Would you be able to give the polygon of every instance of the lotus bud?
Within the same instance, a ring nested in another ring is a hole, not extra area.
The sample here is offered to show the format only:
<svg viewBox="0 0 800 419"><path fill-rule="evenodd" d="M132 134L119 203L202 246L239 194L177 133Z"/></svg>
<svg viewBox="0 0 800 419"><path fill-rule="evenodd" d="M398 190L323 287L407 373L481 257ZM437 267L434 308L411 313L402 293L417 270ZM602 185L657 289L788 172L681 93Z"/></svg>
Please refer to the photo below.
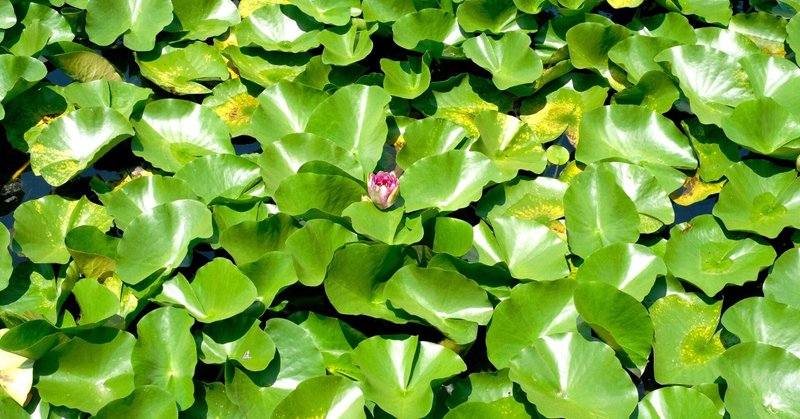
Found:
<svg viewBox="0 0 800 419"><path fill-rule="evenodd" d="M391 172L379 171L378 173L369 175L368 188L369 197L376 206L381 209L387 209L393 205L397 197L399 190L399 181L395 174Z"/></svg>

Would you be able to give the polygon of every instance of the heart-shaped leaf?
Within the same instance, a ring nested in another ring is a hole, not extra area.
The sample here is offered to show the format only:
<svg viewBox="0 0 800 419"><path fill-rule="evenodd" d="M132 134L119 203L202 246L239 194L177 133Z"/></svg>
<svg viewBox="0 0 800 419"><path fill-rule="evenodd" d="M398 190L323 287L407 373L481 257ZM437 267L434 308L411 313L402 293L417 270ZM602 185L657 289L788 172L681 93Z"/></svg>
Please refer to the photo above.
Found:
<svg viewBox="0 0 800 419"><path fill-rule="evenodd" d="M264 185L260 175L261 169L257 164L245 158L229 154L214 154L195 159L189 162L176 172L174 178L184 180L192 189L195 194L210 204L222 202L237 203L244 203L262 199L266 193Z"/></svg>
<svg viewBox="0 0 800 419"><path fill-rule="evenodd" d="M145 416L155 419L178 419L178 410L173 395L166 391L154 386L147 385L135 389L131 394L126 397L112 401L103 407L94 417L100 419L111 419L117 417L138 417Z"/></svg>
<svg viewBox="0 0 800 419"><path fill-rule="evenodd" d="M763 284L764 295L777 301L791 306L800 310L800 291L795 285L796 279L800 273L800 248L786 250L775 262L770 273Z"/></svg>
<svg viewBox="0 0 800 419"><path fill-rule="evenodd" d="M198 198L187 183L177 178L157 175L136 178L125 184L121 188L98 196L110 215L114 217L114 222L120 229L127 230L128 225L138 216L162 204L185 199L194 199Z"/></svg>
<svg viewBox="0 0 800 419"><path fill-rule="evenodd" d="M719 419L721 416L713 402L705 395L699 391L690 388L678 386L671 386L660 388L647 394L639 403L638 410L640 419L656 419L674 417L692 417L700 419Z"/></svg>
<svg viewBox="0 0 800 419"><path fill-rule="evenodd" d="M577 282L584 282L597 281L607 283L628 294L638 301L642 301L650 292L658 276L663 276L667 274L667 269L661 258L651 249L638 244L616 243L599 249L588 256L578 270L576 277Z"/></svg>
<svg viewBox="0 0 800 419"><path fill-rule="evenodd" d="M207 364L223 364L230 360L235 360L246 369L252 371L260 371L266 368L275 356L275 344L267 333L261 329L259 321L245 315L241 315L225 320L206 325L202 331L200 349L201 360Z"/></svg>
<svg viewBox="0 0 800 419"><path fill-rule="evenodd" d="M309 286L317 286L323 283L326 273L327 267L334 255L335 251L347 243L356 241L358 236L340 225L324 219L308 220L303 227L291 235L286 241L285 250L293 256L295 269L299 280L302 284Z"/></svg>
<svg viewBox="0 0 800 419"><path fill-rule="evenodd" d="M756 297L751 297L738 302L726 310L722 318L722 323L726 329L737 336L741 342L758 342L782 348L796 355L800 354L800 344L797 331L793 326L800 318L800 310L775 301L770 298Z"/></svg>
<svg viewBox="0 0 800 419"><path fill-rule="evenodd" d="M164 30L182 33L182 39L204 39L222 34L231 26L239 23L241 19L235 4L229 0L203 0L199 1L191 0L174 0L172 4L174 13L178 23L177 27L170 25Z"/></svg>
<svg viewBox="0 0 800 419"><path fill-rule="evenodd" d="M366 418L364 411L364 396L360 387L355 382L342 377L328 376L310 378L302 382L276 406L272 418L289 418L321 416L329 415L349 419Z"/></svg>
<svg viewBox="0 0 800 419"><path fill-rule="evenodd" d="M393 96L409 99L413 99L419 96L428 89L431 81L431 75L429 64L426 59L417 57L409 57L408 61L396 61L384 58L380 60L380 67L385 76L383 82L383 86L386 91Z"/></svg>
<svg viewBox="0 0 800 419"><path fill-rule="evenodd" d="M396 160L398 165L404 168L408 168L416 161L431 155L440 154L453 149L467 136L466 129L456 123L445 119L431 117L413 121L406 126L402 139L397 139L403 145L399 149Z"/></svg>
<svg viewBox="0 0 800 419"><path fill-rule="evenodd" d="M103 0L89 0L86 6L86 32L93 43L103 46L112 44L119 36L124 35L123 41L125 46L136 51L148 51L154 48L156 35L172 21L172 2L165 6L156 0L113 0L112 5Z"/></svg>
<svg viewBox="0 0 800 419"><path fill-rule="evenodd" d="M317 38L322 25L305 15L285 6L277 4L265 4L255 10L236 26L236 37L240 46L257 45L267 50L276 50L288 52L302 52L317 47L320 43Z"/></svg>
<svg viewBox="0 0 800 419"><path fill-rule="evenodd" d="M169 92L180 95L209 93L211 90L199 82L206 81L219 81L228 79L230 75L223 57L219 51L202 42L197 41L184 47L165 46L149 52L136 54L136 61L140 68L143 76Z"/></svg>
<svg viewBox="0 0 800 419"><path fill-rule="evenodd" d="M503 90L523 84L533 83L541 76L543 68L542 61L530 48L531 41L527 34L520 31L506 32L498 41L483 35L466 40L463 45L465 55L477 64L492 73L492 79L496 87Z"/></svg>
<svg viewBox="0 0 800 419"><path fill-rule="evenodd" d="M483 153L493 161L502 174L502 180L508 180L514 178L520 170L526 170L536 173L540 173L544 171L546 163L544 152L540 141L529 127L518 118L495 111L484 111L475 116L474 123L480 134L480 138L471 146L471 150Z"/></svg>

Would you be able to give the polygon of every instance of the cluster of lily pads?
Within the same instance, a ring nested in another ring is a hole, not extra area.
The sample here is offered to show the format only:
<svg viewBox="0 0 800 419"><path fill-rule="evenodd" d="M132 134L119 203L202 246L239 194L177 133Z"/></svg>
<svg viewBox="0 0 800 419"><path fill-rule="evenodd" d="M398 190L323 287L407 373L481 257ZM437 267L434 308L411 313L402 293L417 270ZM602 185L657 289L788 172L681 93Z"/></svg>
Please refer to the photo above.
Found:
<svg viewBox="0 0 800 419"><path fill-rule="evenodd" d="M799 3L795 0L759 0L732 5L726 0L330 0L0 0L0 108L3 204L16 203L0 236L0 418L179 417L618 418L800 418L800 185L796 164L800 150ZM48 191L36 197L34 182L46 182Z"/></svg>

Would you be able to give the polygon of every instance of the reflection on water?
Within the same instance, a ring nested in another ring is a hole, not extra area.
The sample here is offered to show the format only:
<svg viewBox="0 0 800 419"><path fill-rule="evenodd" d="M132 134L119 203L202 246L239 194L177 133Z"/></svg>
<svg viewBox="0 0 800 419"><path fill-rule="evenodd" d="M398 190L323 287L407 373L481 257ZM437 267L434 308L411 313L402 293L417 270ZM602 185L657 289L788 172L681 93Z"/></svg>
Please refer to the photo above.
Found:
<svg viewBox="0 0 800 419"><path fill-rule="evenodd" d="M20 176L23 195L19 201L14 204L17 206L23 202L40 198L47 195L51 192L52 188L42 177L36 175L32 172L29 169ZM4 224L13 235L13 211L0 217L0 223Z"/></svg>

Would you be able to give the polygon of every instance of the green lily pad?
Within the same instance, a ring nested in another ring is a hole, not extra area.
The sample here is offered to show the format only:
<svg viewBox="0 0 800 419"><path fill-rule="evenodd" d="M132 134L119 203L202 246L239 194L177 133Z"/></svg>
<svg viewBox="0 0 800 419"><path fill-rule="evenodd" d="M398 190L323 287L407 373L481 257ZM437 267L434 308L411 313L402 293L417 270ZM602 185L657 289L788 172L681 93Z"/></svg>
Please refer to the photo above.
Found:
<svg viewBox="0 0 800 419"><path fill-rule="evenodd" d="M536 30L536 22L523 14L518 14L517 2L510 0L494 1L488 0L465 0L457 9L456 14L459 24L466 32L473 32L486 31L494 33L501 33L523 29L532 32Z"/></svg>
<svg viewBox="0 0 800 419"><path fill-rule="evenodd" d="M626 71L629 81L636 83L647 73L651 71L662 71L663 69L654 59L657 54L666 49L678 45L678 41L668 38L657 36L649 36L636 34L620 41L613 46L608 52L608 58Z"/></svg>
<svg viewBox="0 0 800 419"><path fill-rule="evenodd" d="M402 16L393 24L392 29L394 43L405 49L423 52L430 51L435 55L441 55L446 51L448 56L455 53L451 48L465 39L456 21L456 17L452 14L440 9L424 9L419 11Z"/></svg>
<svg viewBox="0 0 800 419"><path fill-rule="evenodd" d="M635 204L628 196L623 188L618 185L614 173L607 171L591 170L580 174L573 179L564 196L564 205L569 243L572 252L583 257L587 257L596 250L614 243L633 243L639 239L639 215Z"/></svg>
<svg viewBox="0 0 800 419"><path fill-rule="evenodd" d="M719 125L721 120L732 112L731 108L744 101L752 98L752 88L743 75L743 68L737 62L735 58L717 49L700 45L683 45L664 50L655 57L655 61L668 63L672 74L677 77L681 90L688 100L692 111L703 124L714 124Z"/></svg>
<svg viewBox="0 0 800 419"><path fill-rule="evenodd" d="M465 55L477 64L491 73L493 82L498 89L505 90L515 86L532 83L542 75L543 67L541 60L530 47L531 40L528 35L520 31L512 31L504 34L498 41L484 35L467 39L463 45Z"/></svg>
<svg viewBox="0 0 800 419"><path fill-rule="evenodd" d="M226 394L238 406L245 417L255 417L270 416L277 405L302 382L308 379L325 375L325 368L321 354L305 330L286 319L274 318L266 322L265 330L275 344L277 351L276 357L265 370L256 372L244 371L238 368L231 368L226 371Z"/></svg>
<svg viewBox="0 0 800 419"><path fill-rule="evenodd" d="M741 285L747 282L756 280L759 272L772 264L776 256L775 250L770 246L745 234L736 234L728 232L714 216L706 214L694 218L689 222L679 224L671 229L664 260L672 274L697 286L707 295L713 296L729 284Z"/></svg>
<svg viewBox="0 0 800 419"><path fill-rule="evenodd" d="M764 283L763 287L764 295L777 301L786 304L795 308L800 309L800 291L796 285L796 279L800 273L800 248L794 248L786 251L776 260L771 270Z"/></svg>
<svg viewBox="0 0 800 419"><path fill-rule="evenodd" d="M290 8L276 4L266 4L255 10L249 15L235 28L237 40L240 46L257 45L267 50L273 50L289 52L302 52L319 46L318 34L323 25L303 14L296 12Z"/></svg>
<svg viewBox="0 0 800 419"><path fill-rule="evenodd" d="M693 294L672 294L658 300L650 307L650 315L653 323L655 338L653 346L655 379L661 384L678 384L689 385L713 382L719 374L718 359L725 350L717 330L722 304L721 300L709 305Z"/></svg>
<svg viewBox="0 0 800 419"><path fill-rule="evenodd" d="M381 155L388 130L385 111L391 98L382 88L375 86L351 85L338 90L332 95L320 103L314 110L309 117L306 131L327 138L344 149L354 154L359 160L365 172L372 172Z"/></svg>
<svg viewBox="0 0 800 419"><path fill-rule="evenodd" d="M781 156L786 154L785 147L791 148L787 157L795 159L799 146L791 144L800 138L800 115L791 110L785 108L769 97L765 97L742 102L735 107L731 114L721 119L720 126L731 141L760 154Z"/></svg>
<svg viewBox="0 0 800 419"><path fill-rule="evenodd" d="M261 168L261 172L267 192L273 194L283 180L296 173L302 165L310 161L323 161L334 165L341 169L354 178L362 178L363 170L360 163L353 154L345 150L334 143L322 137L312 134L288 134L279 140L264 145L261 155L258 159L258 163Z"/></svg>
<svg viewBox="0 0 800 419"><path fill-rule="evenodd" d="M752 54L760 54L759 48L749 39L745 36L730 29L725 29L713 26L709 27L695 29L696 38L697 38L696 44L710 47L728 54L737 59L745 57Z"/></svg>
<svg viewBox="0 0 800 419"><path fill-rule="evenodd" d="M215 154L198 158L189 162L176 172L174 178L184 180L199 197L210 204L220 202L243 203L262 199L266 194L265 188L260 175L261 169L257 164L245 158L229 154Z"/></svg>
<svg viewBox="0 0 800 419"><path fill-rule="evenodd" d="M401 138L402 146L397 155L397 164L404 168L408 168L415 162L425 157L446 152L455 148L467 136L467 132L461 125L446 119L428 117L414 121L407 125Z"/></svg>
<svg viewBox="0 0 800 419"><path fill-rule="evenodd" d="M5 289L8 285L13 269L11 253L9 253L10 237L8 229L4 225L0 224L0 290Z"/></svg>
<svg viewBox="0 0 800 419"><path fill-rule="evenodd" d="M549 281L566 277L569 272L565 257L568 252L567 244L554 232L542 224L534 220L526 220L513 217L491 218L495 238L500 252L500 259L507 263L510 272L513 277L526 280Z"/></svg>
<svg viewBox="0 0 800 419"><path fill-rule="evenodd" d="M474 123L480 134L480 138L471 146L471 150L480 152L489 157L502 173L502 178L497 181L509 180L516 177L518 170L526 170L538 173L544 172L546 160L541 142L528 125L515 117L494 111L484 111L475 116Z"/></svg>
<svg viewBox="0 0 800 419"><path fill-rule="evenodd" d="M129 225L118 247L119 258L117 264L117 272L122 280L129 284L136 284L154 274L165 275L181 263L193 241L199 238L208 238L213 234L211 213L204 204L194 200L177 200L157 206L137 216Z"/></svg>
<svg viewBox="0 0 800 419"><path fill-rule="evenodd" d="M259 106L254 112L251 127L253 134L264 147L287 134L303 132L313 112L321 102L325 100L329 95L319 90L295 82L281 81L268 87L258 96Z"/></svg>
<svg viewBox="0 0 800 419"><path fill-rule="evenodd" d="M342 377L329 376L311 378L302 382L276 406L272 414L272 418L289 418L327 416L332 416L349 419L366 418L364 411L364 396L361 389L355 382Z"/></svg>
<svg viewBox="0 0 800 419"><path fill-rule="evenodd" d="M153 93L152 89L140 87L126 82L108 80L96 80L82 83L72 83L64 88L63 93L66 100L80 108L95 107L102 107L111 108L117 111L127 119L133 114L140 112Z"/></svg>
<svg viewBox="0 0 800 419"><path fill-rule="evenodd" d="M486 325L491 317L493 308L485 291L472 281L457 272L434 268L423 268L412 266L405 266L393 274L386 284L384 294L392 306L403 310L428 322L457 344L466 344L474 341L477 335L478 325Z"/></svg>
<svg viewBox="0 0 800 419"><path fill-rule="evenodd" d="M770 238L775 238L786 226L800 228L800 181L798 181L794 170L781 168L763 160L748 160L731 165L725 174L728 180L720 193L719 200L713 211L716 216L720 218L728 229L754 232Z"/></svg>
<svg viewBox="0 0 800 419"><path fill-rule="evenodd" d="M112 401L101 409L98 412L94 417L100 419L109 419L119 417L140 417L145 416L155 419L178 419L178 410L173 395L157 387L148 385L136 388L131 394L126 397Z"/></svg>
<svg viewBox="0 0 800 419"><path fill-rule="evenodd" d="M620 25L613 24L609 25L592 22L584 22L576 25L566 32L566 41L569 51L570 62L577 69L593 69L611 81L611 75L608 64L609 58L609 51L619 42L631 35L628 29Z"/></svg>
<svg viewBox="0 0 800 419"><path fill-rule="evenodd" d="M413 99L419 96L428 89L431 81L431 75L429 64L425 58L415 57L409 57L407 61L396 61L384 58L380 60L381 71L385 74L383 85L384 89L392 96L408 99Z"/></svg>
<svg viewBox="0 0 800 419"><path fill-rule="evenodd" d="M458 355L445 347L429 342L419 342L417 335L401 340L388 340L376 335L360 343L353 351L352 355L354 363L366 374L363 388L365 399L374 402L386 412L398 418L415 418L425 416L432 408L434 396L431 386L435 383L464 371L467 367Z"/></svg>
<svg viewBox="0 0 800 419"><path fill-rule="evenodd" d="M510 363L510 378L521 386L529 400L536 405L538 411L550 417L628 417L636 407L638 399L637 391L626 372L616 358L612 349L602 343L588 341L576 333L567 333L558 335L547 336L537 339L532 345L522 350Z"/></svg>
<svg viewBox="0 0 800 419"><path fill-rule="evenodd" d="M173 397L181 410L187 410L194 402L194 384L192 380L197 362L196 346L190 330L195 320L184 310L171 307L162 307L148 313L139 320L137 326L138 337L131 358L134 374L134 381L137 387L154 386L165 391Z"/></svg>
<svg viewBox="0 0 800 419"><path fill-rule="evenodd" d="M223 364L229 361L236 361L244 368L251 371L260 371L265 369L274 358L276 349L275 344L267 333L260 328L260 321L247 316L241 315L225 320L208 324L202 330L200 349L200 359L207 364Z"/></svg>
<svg viewBox="0 0 800 419"><path fill-rule="evenodd" d="M588 112L581 121L581 140L576 151L576 159L585 163L589 163L609 159L623 159L633 163L645 162L689 169L697 167L697 162L688 140L669 119L642 107L629 105L611 105Z"/></svg>
<svg viewBox="0 0 800 419"><path fill-rule="evenodd" d="M722 323L726 329L737 336L741 342L758 342L782 348L796 355L800 355L800 337L794 325L800 320L800 310L773 300L771 298L751 297L738 302L726 310L722 318Z"/></svg>
<svg viewBox="0 0 800 419"><path fill-rule="evenodd" d="M184 306L199 322L208 323L226 319L242 312L255 301L257 292L253 283L229 260L222 258L216 258L197 270L193 280L190 284L181 273L164 283L158 301Z"/></svg>
<svg viewBox="0 0 800 419"><path fill-rule="evenodd" d="M50 266L35 265L29 261L16 266L13 272L8 286L0 294L0 312L4 318L26 320L30 323L36 319L45 319L55 325L58 316L57 303L59 290L56 285L55 276ZM16 353L27 357L36 358L60 342L57 336L52 336L56 331L45 327L44 336L22 327L19 334L27 333L32 336L22 336L26 343L21 347L17 348ZM33 329L39 329L38 325ZM14 328L12 332L18 329Z"/></svg>
<svg viewBox="0 0 800 419"><path fill-rule="evenodd" d="M699 391L691 388L676 386L670 386L657 389L649 393L639 402L638 410L640 419L654 419L667 418L690 417L701 419L718 419L722 417L713 402L705 395Z"/></svg>
<svg viewBox="0 0 800 419"><path fill-rule="evenodd" d="M465 254L470 250L473 239L473 233L472 226L465 221L456 218L444 217L436 217L434 223L433 243L432 248L434 252L447 253L459 257Z"/></svg>
<svg viewBox="0 0 800 419"><path fill-rule="evenodd" d="M285 250L294 257L295 270L301 283L308 286L318 286L322 283L326 275L326 270L334 255L335 251L347 243L357 241L357 235L342 226L325 219L308 220L303 227L286 239Z"/></svg>
<svg viewBox="0 0 800 419"><path fill-rule="evenodd" d="M351 10L359 7L360 3L356 0L329 0L322 4L311 0L290 0L289 2L300 9L304 13L312 17L319 22L337 26L345 25L351 19Z"/></svg>
<svg viewBox="0 0 800 419"><path fill-rule="evenodd" d="M64 264L68 262L70 255L64 242L67 233L74 228L83 225L92 225L106 232L111 226L113 220L106 213L104 208L91 202L85 196L76 201L67 200L57 195L50 195L39 199L25 202L15 210L14 240L19 244L27 258L37 263L57 263Z"/></svg>
<svg viewBox="0 0 800 419"><path fill-rule="evenodd" d="M134 391L134 371L130 361L136 340L131 334L121 331L110 341L99 343L94 343L75 337L56 351L52 351L37 362L38 382L35 386L43 400L54 405L66 406L95 414L104 406L115 400L126 396Z"/></svg>
<svg viewBox="0 0 800 419"><path fill-rule="evenodd" d="M699 161L698 175L705 181L714 181L719 180L730 166L740 160L738 146L727 138L722 130L718 127L714 125L704 125L695 119L686 119L681 121L681 125L691 142Z"/></svg>
<svg viewBox="0 0 800 419"><path fill-rule="evenodd" d="M222 34L230 27L239 23L241 19L235 4L229 0L204 0L200 1L190 0L177 0L172 2L174 15L177 19L177 25L170 25L164 30L172 32L180 32L183 39L193 39L202 40Z"/></svg>
<svg viewBox="0 0 800 419"><path fill-rule="evenodd" d="M48 61L64 72L68 77L80 82L86 82L100 80L123 82L123 80L118 71L111 62L101 55L96 53L92 49L82 47L56 54L48 55Z"/></svg>
<svg viewBox="0 0 800 419"><path fill-rule="evenodd" d="M406 211L412 211L434 207L442 211L454 210L462 208L479 199L484 186L491 181L501 179L501 174L492 161L482 153L467 151L453 150L444 153L430 156L418 160L407 169L401 178L401 195L405 200Z"/></svg>
<svg viewBox="0 0 800 419"><path fill-rule="evenodd" d="M317 314L313 312L297 312L290 316L291 320L307 331L310 337L321 352L328 371L334 374L343 375L349 378L354 378L350 374L357 371L350 358L350 352L362 341L367 338L363 334L350 326L342 320Z"/></svg>
<svg viewBox="0 0 800 419"><path fill-rule="evenodd" d="M658 113L664 113L669 111L680 96L680 92L669 75L661 71L652 71L645 74L636 85L628 87L615 95L613 101L614 104L622 104L641 105Z"/></svg>
<svg viewBox="0 0 800 419"><path fill-rule="evenodd" d="M116 269L117 247L120 239L106 235L103 231L93 226L86 225L77 227L69 231L65 238L65 244L78 269L85 277L101 279L112 275Z"/></svg>
<svg viewBox="0 0 800 419"><path fill-rule="evenodd" d="M133 129L125 116L110 108L98 107L80 108L55 120L44 129L29 146L32 167L35 173L42 176L47 182L54 186L61 186L91 165L116 145L134 134Z"/></svg>
<svg viewBox="0 0 800 419"><path fill-rule="evenodd" d="M545 177L538 177L532 180L524 179L512 181L492 189L483 196L476 209L477 214L484 218L514 217L526 220L534 220L546 225L553 221L564 217L563 197L568 185L562 181Z"/></svg>
<svg viewBox="0 0 800 419"><path fill-rule="evenodd" d="M603 282L614 286L621 291L628 294L638 301L642 301L650 292L658 276L664 276L668 273L666 266L660 257L650 248L638 244L622 243L616 243L599 249L588 256L578 270L576 279L579 283L594 281Z"/></svg>
<svg viewBox="0 0 800 419"><path fill-rule="evenodd" d="M794 110L800 104L800 100L789 92L800 84L800 71L794 63L788 60L759 53L747 54L738 61L747 74L747 79L757 97L769 97L788 110Z"/></svg>
<svg viewBox="0 0 800 419"><path fill-rule="evenodd" d="M705 21L711 23L727 24L732 16L731 4L727 1L713 0L692 0L686 1L664 0L658 0L658 3L669 10L680 12L685 15L695 15L701 18Z"/></svg>
<svg viewBox="0 0 800 419"><path fill-rule="evenodd" d="M0 55L0 71L3 75L0 79L0 100L6 102L18 95L32 86L47 75L47 70L44 64L35 58L29 57L19 57L8 54ZM0 104L0 117L4 116L5 112Z"/></svg>
<svg viewBox="0 0 800 419"><path fill-rule="evenodd" d="M574 304L582 319L591 326L594 331L599 337L620 354L623 363L629 363L643 371L648 362L653 335L653 326L647 311L636 299L613 286L599 281L585 281L578 284L574 292Z"/></svg>
<svg viewBox="0 0 800 419"><path fill-rule="evenodd" d="M353 228L356 232L369 238L388 244L412 244L422 240L425 232L422 223L422 214L418 213L414 215L404 214L404 208L400 207L389 210L380 210L370 201L359 201L350 205L342 212L342 216L349 217ZM459 242L458 246L465 246L463 242Z"/></svg>
<svg viewBox="0 0 800 419"><path fill-rule="evenodd" d="M534 282L517 285L511 291L511 296L497 305L487 332L486 339L488 358L497 369L509 367L512 360L521 350L528 347L540 337L575 331L578 314L573 302L573 294L576 284L568 280L560 280L545 282Z"/></svg>
<svg viewBox="0 0 800 419"><path fill-rule="evenodd" d="M462 78L458 85L452 87L453 82L458 81L458 76L449 83L442 83L443 88L451 88L446 91L441 91L442 87L433 84L432 88L433 102L423 106L420 101L420 106L426 114L433 117L447 119L460 125L467 129L470 137L478 137L480 134L474 122L475 116L482 111L499 109L498 105L484 100L473 86L473 82L477 85L482 82L489 83L485 80L468 75ZM425 99L426 94L417 100Z"/></svg>
<svg viewBox="0 0 800 419"><path fill-rule="evenodd" d="M385 2L381 0L362 0L361 8L363 12L364 19L368 22L378 21L379 22L389 23L393 22L407 14L414 13L416 10L413 0L401 0L390 2Z"/></svg>
<svg viewBox="0 0 800 419"><path fill-rule="evenodd" d="M352 203L360 201L362 197L366 192L363 186L351 178L343 176L312 173L298 173L285 178L275 192L273 198L281 212L292 215L299 216L312 211L317 211L337 216Z"/></svg>
<svg viewBox="0 0 800 419"><path fill-rule="evenodd" d="M289 80L295 78L304 72L311 61L311 55L302 53L286 53L278 51L265 51L261 48L240 48L234 45L228 45L222 52L232 63L236 73L242 78L255 83L263 87L268 87L283 80Z"/></svg>
<svg viewBox="0 0 800 419"><path fill-rule="evenodd" d="M565 133L568 139L574 144L578 142L580 137L579 127L584 114L592 110L603 106L608 95L608 87L600 84L599 79L582 76L570 75L552 83L560 87L547 87L541 92L522 102L520 109L521 114L520 118L530 126L538 137L545 143L556 139Z"/></svg>
<svg viewBox="0 0 800 419"><path fill-rule="evenodd" d="M165 46L152 52L136 54L136 62L140 67L141 75L169 92L180 95L210 93L210 89L200 83L202 81L220 81L228 79L230 75L224 59L218 50L202 42L197 41L184 47Z"/></svg>
<svg viewBox="0 0 800 419"><path fill-rule="evenodd" d="M172 21L172 3L165 5L156 0L117 0L111 6L103 0L90 0L86 5L86 32L92 42L98 45L105 46L112 44L120 36L124 35L123 40L124 45L133 51L147 51L152 50L155 44L156 35Z"/></svg>
<svg viewBox="0 0 800 419"><path fill-rule="evenodd" d="M97 324L105 321L117 314L120 308L120 301L116 294L93 278L84 278L76 283L73 288L72 292L80 308L80 318L78 324L85 325Z"/></svg>
<svg viewBox="0 0 800 419"><path fill-rule="evenodd" d="M141 120L135 124L136 138L133 144L134 153L138 155L157 167L171 172L175 172L193 159L212 154L235 154L226 124L213 110L188 101L176 99L164 99L149 103L145 108Z"/></svg>
<svg viewBox="0 0 800 419"><path fill-rule="evenodd" d="M199 419L206 417L215 417L235 419L245 419L245 417L239 408L227 395L225 385L219 382L211 383L197 383L195 387L195 404L190 408L182 413L188 418Z"/></svg>
<svg viewBox="0 0 800 419"><path fill-rule="evenodd" d="M798 383L800 371L800 359L786 350L761 343L750 342L740 344L728 349L720 360L720 373L728 385L725 396L725 407L730 416L758 418L789 418L800 415L800 387Z"/></svg>
<svg viewBox="0 0 800 419"><path fill-rule="evenodd" d="M324 64L328 64L340 66L346 66L362 60L372 51L373 43L369 36L377 29L377 26L367 30L359 30L356 25L351 25L347 31L343 31L339 29L327 29L319 33L318 37L319 41L324 47L321 57Z"/></svg>
<svg viewBox="0 0 800 419"><path fill-rule="evenodd" d="M271 305L277 294L285 288L295 283L299 280L295 271L293 258L290 254L279 251L272 251L265 254L259 259L251 263L239 265L240 270L253 282L256 287L257 293L257 300L267 307Z"/></svg>
<svg viewBox="0 0 800 419"><path fill-rule="evenodd" d="M226 124L230 132L231 136L235 137L244 135L252 136L251 122L253 115L259 104L257 99L252 95L248 93L247 88L242 82L240 78L236 78L225 81L219 84L212 89L212 93L204 98L202 102L203 106L211 107Z"/></svg>
<svg viewBox="0 0 800 419"><path fill-rule="evenodd" d="M392 246L381 244L371 245L359 243L349 245L337 251L328 267L327 274L324 283L325 293L332 304L340 314L364 315L384 319L396 323L405 323L409 320L390 308L385 294L385 284L390 278L404 263L403 250L402 246Z"/></svg>
<svg viewBox="0 0 800 419"><path fill-rule="evenodd" d="M269 251L284 250L286 239L299 228L291 217L279 213L258 221L246 221L233 225L221 232L220 239L220 244L233 258L237 264L244 264L253 262L264 256Z"/></svg>
<svg viewBox="0 0 800 419"><path fill-rule="evenodd" d="M128 225L138 216L162 204L185 199L196 199L197 197L188 184L178 178L158 175L140 177L124 184L121 188L98 196L110 215L114 217L115 224L122 230L127 230Z"/></svg>

